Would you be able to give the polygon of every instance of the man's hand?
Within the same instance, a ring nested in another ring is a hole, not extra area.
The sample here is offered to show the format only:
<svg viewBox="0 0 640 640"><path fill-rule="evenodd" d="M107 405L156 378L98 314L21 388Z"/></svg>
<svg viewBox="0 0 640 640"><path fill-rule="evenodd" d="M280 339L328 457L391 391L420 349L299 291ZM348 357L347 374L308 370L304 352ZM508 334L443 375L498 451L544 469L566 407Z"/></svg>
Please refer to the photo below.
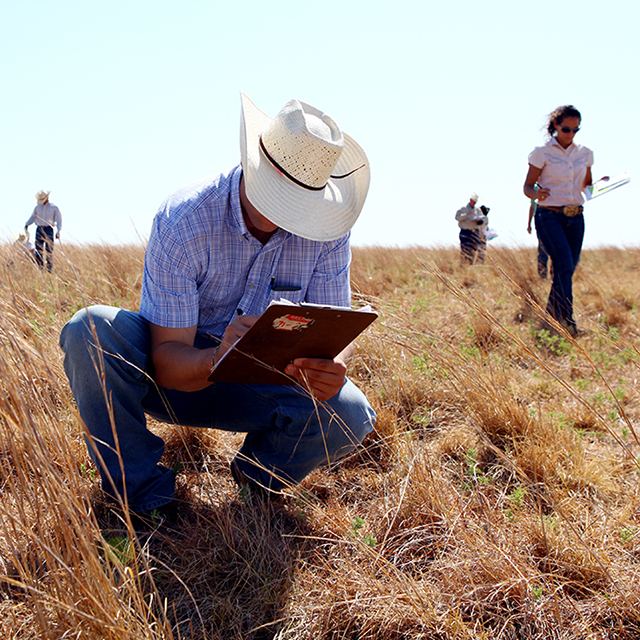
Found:
<svg viewBox="0 0 640 640"><path fill-rule="evenodd" d="M198 326L183 328L166 328L150 323L151 341L151 355L155 371L155 381L162 387L184 391L198 391L212 384L207 380L212 366L212 361L217 362L222 356L248 329L256 320L258 316L239 316L234 319L225 332L222 343L216 348L198 349L193 346Z"/></svg>
<svg viewBox="0 0 640 640"><path fill-rule="evenodd" d="M243 315L235 317L226 329L220 345L214 357L214 364L216 364L221 358L249 329L255 323L259 316L255 315Z"/></svg>
<svg viewBox="0 0 640 640"><path fill-rule="evenodd" d="M298 358L286 367L285 373L293 377L315 397L319 400L326 401L336 395L344 384L346 379L347 366L339 360L331 360L315 358Z"/></svg>

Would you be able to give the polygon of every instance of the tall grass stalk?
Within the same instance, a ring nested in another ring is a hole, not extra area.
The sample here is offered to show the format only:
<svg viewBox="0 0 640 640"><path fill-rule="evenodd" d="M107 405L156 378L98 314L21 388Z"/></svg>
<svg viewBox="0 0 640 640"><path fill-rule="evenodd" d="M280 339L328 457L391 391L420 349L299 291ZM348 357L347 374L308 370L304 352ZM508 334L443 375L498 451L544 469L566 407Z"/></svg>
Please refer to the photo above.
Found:
<svg viewBox="0 0 640 640"><path fill-rule="evenodd" d="M491 249L486 266L460 267L457 249L355 249L352 276L355 303L371 303L381 316L360 340L351 376L370 398L379 416L373 434L348 458L311 474L300 487L289 488L284 506L262 505L233 485L227 465L243 437L238 434L202 431L148 422L167 442L164 463L178 471L179 522L176 530L137 535L125 508L106 504L84 442L84 432L68 388L57 341L62 326L78 308L95 303L138 309L143 246L56 246L55 274L45 274L5 245L0 247L0 379L0 631L6 638L234 638L295 640L446 638L632 638L640 636L640 493L638 489L638 383L640 322L638 316L640 249L585 251L575 278L576 311L584 336L574 339L547 319L543 309L549 284L536 277L534 250Z"/></svg>

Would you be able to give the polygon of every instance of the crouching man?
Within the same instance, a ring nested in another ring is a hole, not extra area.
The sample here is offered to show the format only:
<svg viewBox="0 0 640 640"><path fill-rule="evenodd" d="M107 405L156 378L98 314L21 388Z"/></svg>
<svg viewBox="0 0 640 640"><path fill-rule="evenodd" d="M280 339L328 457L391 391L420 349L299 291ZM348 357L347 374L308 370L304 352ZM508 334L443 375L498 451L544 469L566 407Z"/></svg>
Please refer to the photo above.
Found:
<svg viewBox="0 0 640 640"><path fill-rule="evenodd" d="M352 345L332 361L308 357L295 360L285 371L299 381L301 386L209 383L210 369L274 299L342 306L350 306L350 231L364 204L371 176L365 152L325 113L293 99L273 118L265 115L242 93L241 128L241 164L223 174L193 182L167 198L155 217L146 253L139 313L100 305L81 310L64 326L59 340L65 355L64 365L79 412L87 428L89 452L100 471L105 493L127 499L130 510L141 513L170 504L174 495L174 474L159 463L164 449L163 440L146 428L146 414L162 421L188 426L246 432L244 443L230 465L235 481L267 497L277 495L285 486L298 483L316 467L335 460L353 450L371 429L376 417L366 398L346 376Z"/></svg>

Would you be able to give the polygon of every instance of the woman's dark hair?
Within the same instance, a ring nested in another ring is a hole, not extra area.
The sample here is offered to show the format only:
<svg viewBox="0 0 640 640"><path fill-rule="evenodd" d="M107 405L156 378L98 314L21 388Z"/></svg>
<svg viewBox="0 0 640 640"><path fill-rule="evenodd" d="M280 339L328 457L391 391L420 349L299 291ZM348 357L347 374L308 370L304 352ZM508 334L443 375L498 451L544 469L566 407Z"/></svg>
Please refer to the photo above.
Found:
<svg viewBox="0 0 640 640"><path fill-rule="evenodd" d="M549 114L548 118L547 131L549 136L553 137L556 133L555 123L561 124L565 118L569 118L576 117L581 120L581 113L572 105L565 105L557 108Z"/></svg>

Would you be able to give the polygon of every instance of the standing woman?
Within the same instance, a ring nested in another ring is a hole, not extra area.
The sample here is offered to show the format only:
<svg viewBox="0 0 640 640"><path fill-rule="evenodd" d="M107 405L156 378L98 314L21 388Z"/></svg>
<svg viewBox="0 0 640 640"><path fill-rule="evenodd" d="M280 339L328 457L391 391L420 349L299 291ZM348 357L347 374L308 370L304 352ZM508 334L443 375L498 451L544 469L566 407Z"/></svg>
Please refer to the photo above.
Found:
<svg viewBox="0 0 640 640"><path fill-rule="evenodd" d="M572 280L574 271L579 261L584 236L583 189L592 182L593 151L573 141L580 128L581 114L573 105L557 107L549 116L547 128L549 139L545 145L535 148L528 156L529 168L524 187L524 193L530 200L537 200L538 204L535 215L535 226L539 241L548 253L553 265L553 278L546 311L573 335L577 334L576 322L573 316L573 303ZM536 192L536 183L540 186Z"/></svg>

